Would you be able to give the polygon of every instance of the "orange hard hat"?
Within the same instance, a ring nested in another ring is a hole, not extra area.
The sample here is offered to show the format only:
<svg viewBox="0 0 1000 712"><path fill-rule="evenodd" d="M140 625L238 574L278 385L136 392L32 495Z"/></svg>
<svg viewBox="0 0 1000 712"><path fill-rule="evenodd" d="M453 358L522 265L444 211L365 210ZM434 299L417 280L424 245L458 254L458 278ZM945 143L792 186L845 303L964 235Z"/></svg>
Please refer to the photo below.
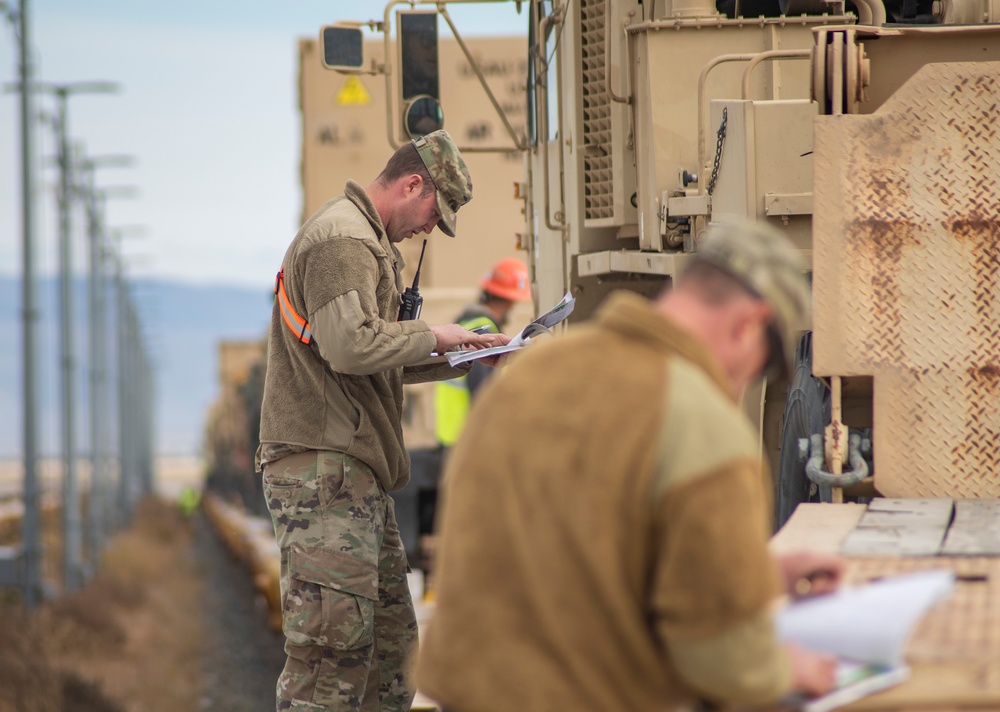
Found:
<svg viewBox="0 0 1000 712"><path fill-rule="evenodd" d="M494 296L513 301L527 301L531 299L530 287L527 267L524 262L516 258L505 258L496 263L481 281L480 285L484 291Z"/></svg>

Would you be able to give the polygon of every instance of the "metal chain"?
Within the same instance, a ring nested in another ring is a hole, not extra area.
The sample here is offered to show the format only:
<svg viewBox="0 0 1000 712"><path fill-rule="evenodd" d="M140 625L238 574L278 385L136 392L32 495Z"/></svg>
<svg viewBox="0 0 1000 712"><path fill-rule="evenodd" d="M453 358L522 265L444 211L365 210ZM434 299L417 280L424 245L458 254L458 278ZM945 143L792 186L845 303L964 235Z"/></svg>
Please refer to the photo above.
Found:
<svg viewBox="0 0 1000 712"><path fill-rule="evenodd" d="M707 190L707 195L712 196L718 177L726 134L727 122L727 107L723 108L722 120L717 133L717 144L711 177Z"/></svg>

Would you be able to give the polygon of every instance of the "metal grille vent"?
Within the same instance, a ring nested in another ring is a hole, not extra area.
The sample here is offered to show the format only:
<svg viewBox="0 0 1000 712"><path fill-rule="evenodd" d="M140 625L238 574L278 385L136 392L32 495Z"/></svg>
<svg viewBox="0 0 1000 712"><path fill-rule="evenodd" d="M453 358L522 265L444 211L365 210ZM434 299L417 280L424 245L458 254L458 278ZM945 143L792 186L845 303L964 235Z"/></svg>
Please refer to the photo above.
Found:
<svg viewBox="0 0 1000 712"><path fill-rule="evenodd" d="M603 0L583 0L581 4L582 96L583 108L584 179L585 195L585 219L597 219L613 217L614 208L613 199L614 192L611 147L611 111L610 100L606 91L607 71L605 64L605 46L606 38Z"/></svg>

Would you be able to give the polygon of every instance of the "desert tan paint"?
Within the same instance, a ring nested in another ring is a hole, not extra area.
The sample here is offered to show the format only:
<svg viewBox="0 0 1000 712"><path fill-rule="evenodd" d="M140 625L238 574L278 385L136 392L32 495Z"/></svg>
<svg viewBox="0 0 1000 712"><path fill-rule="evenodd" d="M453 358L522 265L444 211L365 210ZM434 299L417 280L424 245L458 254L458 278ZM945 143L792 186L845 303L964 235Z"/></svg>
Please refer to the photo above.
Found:
<svg viewBox="0 0 1000 712"><path fill-rule="evenodd" d="M302 39L299 43L300 68L299 92L302 126L302 155L303 217L307 217L331 197L341 194L348 178L366 185L376 177L393 151L387 138L384 77L346 76L322 67L318 40ZM516 247L517 233L524 230L523 202L514 197L514 182L524 181L524 160L519 153L465 153L473 184L473 200L460 210L455 240L435 229L429 237L420 280L420 290L424 297L422 318L433 323L451 322L478 293L478 282L492 264L505 257L526 258ZM444 127L461 146L510 145L505 129L454 39L442 37L439 41L440 92L445 112ZM467 43L515 129L524 132L527 61L526 39L522 37L468 39ZM407 387L404 434L409 447L433 446L433 384ZM420 235L400 245L408 266L403 276L409 285L420 253ZM519 305L510 319L510 329L518 329L533 318L532 304ZM365 57L382 57L382 41L370 41L365 43Z"/></svg>
<svg viewBox="0 0 1000 712"><path fill-rule="evenodd" d="M995 97L1000 89L1000 62L957 62L924 65L872 114L819 117L815 133L816 168L814 242L815 374L820 375L870 375L874 377L875 486L888 497L1000 497L1000 483L994 475L1000 462L996 440L1000 430L1000 308L997 304L1000 246L996 238L1000 215L1000 144L996 139Z"/></svg>
<svg viewBox="0 0 1000 712"><path fill-rule="evenodd" d="M302 118L302 157L303 217L308 216L331 197L340 194L348 178L365 185L377 176L393 149L388 142L385 115L385 83L383 77L347 76L321 67L318 41L300 40L300 102ZM524 179L523 159L518 153L490 154L466 153L465 157L473 182L473 200L459 211L457 238L452 240L435 229L430 238L421 276L422 287L466 288L496 261L507 256L524 256L516 248L516 233L523 230L522 202L514 198L514 183ZM503 125L454 40L442 37L439 44L441 100L445 110L445 127L461 146L509 145ZM524 38L473 38L467 42L480 61L489 83L516 128L523 132L525 121L526 43ZM406 261L414 266L421 246L419 236L403 244ZM366 42L366 56L381 56L382 42ZM362 92L369 96L368 103L356 103Z"/></svg>

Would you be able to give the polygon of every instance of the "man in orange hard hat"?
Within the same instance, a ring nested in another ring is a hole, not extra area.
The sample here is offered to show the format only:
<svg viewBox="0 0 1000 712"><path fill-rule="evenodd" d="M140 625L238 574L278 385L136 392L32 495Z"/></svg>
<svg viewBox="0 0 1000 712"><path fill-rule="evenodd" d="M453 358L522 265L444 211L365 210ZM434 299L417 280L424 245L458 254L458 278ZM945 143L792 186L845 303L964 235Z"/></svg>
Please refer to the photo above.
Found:
<svg viewBox="0 0 1000 712"><path fill-rule="evenodd" d="M468 305L455 321L467 330L476 330L480 333L502 333L511 310L517 302L529 301L531 296L527 265L518 258L505 258L496 263L480 282L481 291L478 303ZM476 362L469 373L458 378L437 382L435 391L436 433L440 445L445 448L452 447L460 434L473 397L489 376L493 369Z"/></svg>

